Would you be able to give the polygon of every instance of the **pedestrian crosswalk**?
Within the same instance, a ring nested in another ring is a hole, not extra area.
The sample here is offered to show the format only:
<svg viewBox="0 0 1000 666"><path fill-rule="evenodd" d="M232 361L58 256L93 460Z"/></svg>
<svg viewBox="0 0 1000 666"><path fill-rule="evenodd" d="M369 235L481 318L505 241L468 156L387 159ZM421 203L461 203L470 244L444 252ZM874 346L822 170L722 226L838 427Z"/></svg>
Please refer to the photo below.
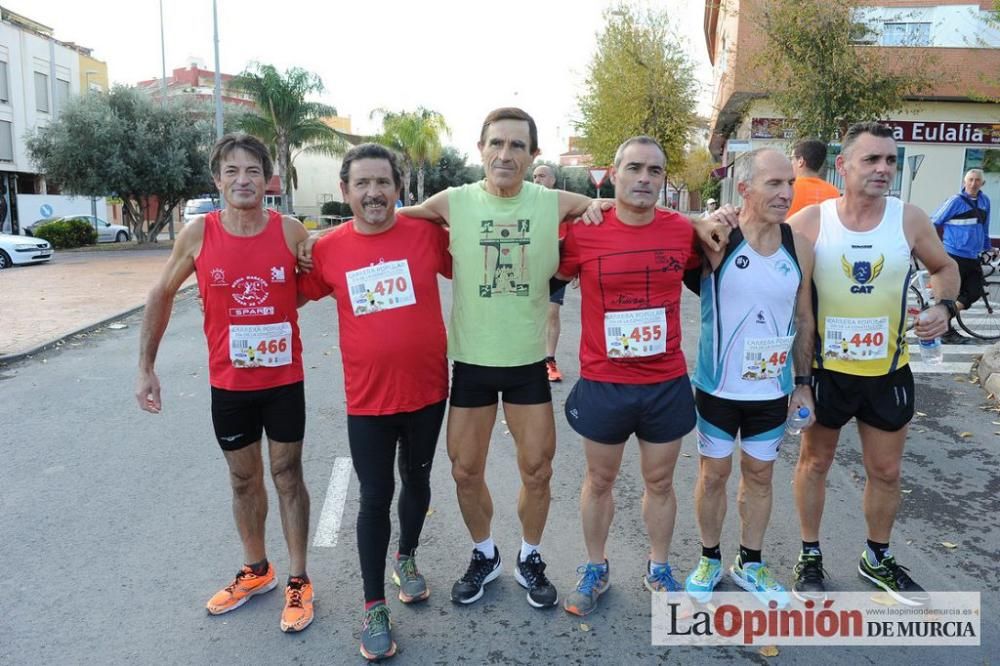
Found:
<svg viewBox="0 0 1000 666"><path fill-rule="evenodd" d="M934 374L968 374L975 359L985 351L985 349L997 341L973 338L955 325L956 330L965 340L965 344L942 344L944 360L939 364L929 364L921 362L918 339L912 330L907 332L907 339L910 349L910 367L913 373ZM984 305L980 300L969 310L963 313L963 320L972 326L985 324L988 316ZM912 295L907 304L912 311L919 311L919 307Z"/></svg>

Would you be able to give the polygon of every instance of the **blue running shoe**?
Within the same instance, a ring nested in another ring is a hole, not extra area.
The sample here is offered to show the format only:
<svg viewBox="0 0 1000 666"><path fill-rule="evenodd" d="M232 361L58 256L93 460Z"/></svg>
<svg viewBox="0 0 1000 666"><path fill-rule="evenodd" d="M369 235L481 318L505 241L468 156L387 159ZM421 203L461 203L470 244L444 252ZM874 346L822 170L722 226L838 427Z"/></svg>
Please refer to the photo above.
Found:
<svg viewBox="0 0 1000 666"><path fill-rule="evenodd" d="M744 564L737 558L730 570L731 579L743 589L752 593L764 606L768 606L769 602L773 601L777 603L778 608L784 608L790 604L790 596L782 585L772 577L765 563L759 562L753 562Z"/></svg>
<svg viewBox="0 0 1000 666"><path fill-rule="evenodd" d="M671 568L668 564L652 567L647 563L647 572L652 571L643 576L643 582L646 588L652 592L658 592L665 591L670 592L683 590L681 586L673 576Z"/></svg>
<svg viewBox="0 0 1000 666"><path fill-rule="evenodd" d="M568 595L564 602L564 609L568 612L575 615L584 616L596 609L599 596L605 592L610 586L609 575L609 565L606 559L603 567L590 563L578 567L577 571L581 576L574 591Z"/></svg>
<svg viewBox="0 0 1000 666"><path fill-rule="evenodd" d="M707 603L711 599L713 591L721 579L722 573L720 560L702 556L696 569L690 573L685 582L685 591L696 601L700 603Z"/></svg>

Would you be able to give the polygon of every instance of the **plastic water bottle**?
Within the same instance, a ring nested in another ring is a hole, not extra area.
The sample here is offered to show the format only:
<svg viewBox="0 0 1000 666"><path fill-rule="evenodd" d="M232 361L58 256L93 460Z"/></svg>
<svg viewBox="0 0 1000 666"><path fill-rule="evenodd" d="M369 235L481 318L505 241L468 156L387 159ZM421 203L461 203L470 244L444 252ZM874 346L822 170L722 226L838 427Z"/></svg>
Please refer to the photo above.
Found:
<svg viewBox="0 0 1000 666"><path fill-rule="evenodd" d="M792 435L799 435L808 422L810 417L810 410L806 407L803 406L798 409L796 413L792 414L786 421L786 431Z"/></svg>
<svg viewBox="0 0 1000 666"><path fill-rule="evenodd" d="M921 359L924 363L935 365L940 365L943 361L943 352L941 339L938 337L930 339L919 338L919 344ZM920 316L920 320L922 323L927 315L926 309Z"/></svg>

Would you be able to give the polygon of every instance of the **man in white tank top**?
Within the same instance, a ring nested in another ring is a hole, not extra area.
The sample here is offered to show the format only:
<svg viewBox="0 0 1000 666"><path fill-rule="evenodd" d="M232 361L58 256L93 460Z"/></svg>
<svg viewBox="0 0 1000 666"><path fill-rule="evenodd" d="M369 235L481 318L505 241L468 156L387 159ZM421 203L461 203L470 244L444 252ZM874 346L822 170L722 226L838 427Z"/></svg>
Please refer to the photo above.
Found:
<svg viewBox="0 0 1000 666"><path fill-rule="evenodd" d="M835 167L844 179L844 196L807 207L789 219L790 226L814 244L817 343L813 374L817 422L804 431L794 485L803 542L792 593L801 600L826 598L819 531L824 505L826 475L834 459L841 427L856 417L866 475L863 504L868 540L858 567L860 577L884 590L903 605L924 605L929 596L895 561L888 546L900 499L901 464L908 423L913 413L913 377L909 370L904 313L910 251L927 267L938 302L915 330L922 340L944 334L960 283L955 263L947 256L924 211L887 195L896 175L897 149L891 128L877 123L857 123L845 133Z"/></svg>
<svg viewBox="0 0 1000 666"><path fill-rule="evenodd" d="M750 153L738 166L737 187L744 201L737 230L732 233L725 251L706 251L700 286L702 322L697 369L693 381L696 387L699 475L695 493L696 514L702 541L702 558L686 580L685 590L704 604L722 577L721 532L726 509L726 489L737 439L740 443L739 515L741 524L739 553L729 571L732 580L767 605L772 600L782 607L788 604L788 594L762 560L763 539L771 513L773 469L789 412L814 408L810 377L814 334L811 289L813 254L811 244L783 223L793 196L794 171L788 159L776 150L764 148Z"/></svg>

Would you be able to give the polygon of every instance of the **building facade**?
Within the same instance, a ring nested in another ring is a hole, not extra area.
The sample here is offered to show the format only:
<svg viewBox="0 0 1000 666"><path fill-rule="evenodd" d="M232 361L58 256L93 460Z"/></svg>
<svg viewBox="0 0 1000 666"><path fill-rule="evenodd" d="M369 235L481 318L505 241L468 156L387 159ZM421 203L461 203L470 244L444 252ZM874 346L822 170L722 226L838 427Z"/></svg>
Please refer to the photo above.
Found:
<svg viewBox="0 0 1000 666"><path fill-rule="evenodd" d="M857 38L857 48L878 49L881 59L889 65L908 55L931 52L941 73L940 81L918 99L908 100L903 109L882 120L896 132L900 167L891 193L932 213L962 186L963 174L972 167L986 170L986 193L994 200L1000 200L1000 106L994 101L1000 99L1000 31L988 20L994 2L903 0L877 0L858 10L856 18L867 26L868 33ZM704 24L706 43L713 68L714 109L711 121L710 150L729 168L747 152L765 145L787 150L793 133L775 104L769 100L767 86L754 76L754 62L765 41L753 17L762 0L714 0L705 3ZM731 178L723 180L723 200L735 201L739 198ZM993 214L990 235L1000 240L1000 215ZM839 178L831 167L826 178L839 186ZM832 144L829 165L840 148Z"/></svg>
<svg viewBox="0 0 1000 666"><path fill-rule="evenodd" d="M69 98L87 89L106 90L108 85L107 64L93 57L91 49L55 39L52 29L0 6L0 230L16 233L21 224L29 224L38 218L38 211L22 209L18 204L18 194L52 194L43 177L27 157L25 135L55 120Z"/></svg>

